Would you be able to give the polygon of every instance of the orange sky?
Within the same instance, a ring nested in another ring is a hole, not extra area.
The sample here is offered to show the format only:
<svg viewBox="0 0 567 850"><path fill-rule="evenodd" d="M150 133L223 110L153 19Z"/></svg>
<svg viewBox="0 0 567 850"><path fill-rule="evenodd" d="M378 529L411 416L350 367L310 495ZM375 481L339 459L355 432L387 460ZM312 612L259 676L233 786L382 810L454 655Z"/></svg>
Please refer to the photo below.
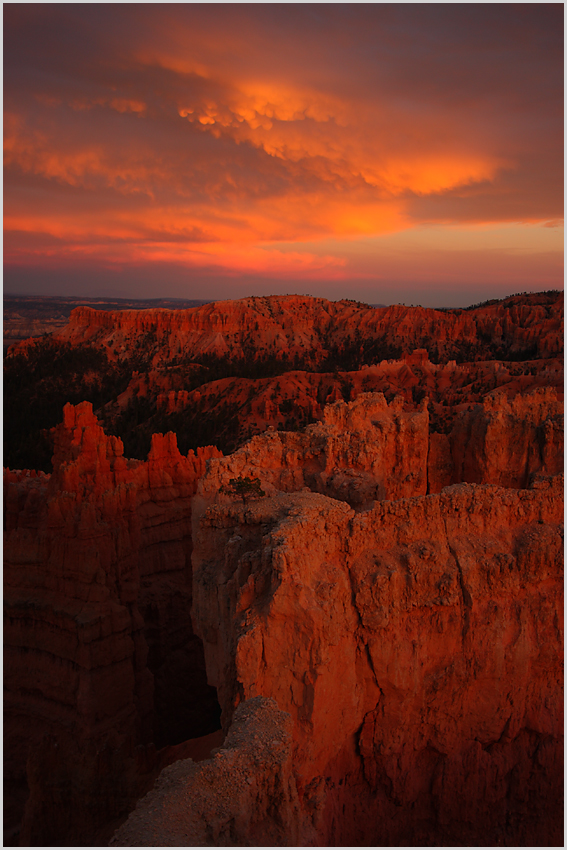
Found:
<svg viewBox="0 0 567 850"><path fill-rule="evenodd" d="M352 297L375 303L407 302L449 307L520 291L562 287L562 6L541 4L232 5L200 4L9 4L4 6L5 71L4 284L6 292L154 297L221 298L281 292L306 292L331 298Z"/></svg>

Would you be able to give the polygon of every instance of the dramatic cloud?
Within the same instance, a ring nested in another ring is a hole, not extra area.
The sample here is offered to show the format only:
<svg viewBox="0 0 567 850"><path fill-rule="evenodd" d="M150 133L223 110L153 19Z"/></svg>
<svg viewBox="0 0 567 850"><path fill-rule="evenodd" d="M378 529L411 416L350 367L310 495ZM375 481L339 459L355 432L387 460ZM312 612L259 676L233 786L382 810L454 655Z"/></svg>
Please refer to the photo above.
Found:
<svg viewBox="0 0 567 850"><path fill-rule="evenodd" d="M499 231L509 224L505 245L476 239L472 267L478 268L482 283L515 280L516 255L538 239L525 234L546 227L547 243L523 267L521 289L557 284L562 212L562 6L558 4L339 4L335 5L147 4L5 4L5 240L6 284L29 285L42 268L114 268L133 281L141 263L155 267L156 295L163 293L165 268L186 269L188 281L203 273L217 287L213 297L243 295L234 281L245 280L318 282L355 281L362 292L376 283L378 300L397 300L380 289L399 279L389 247L392 235L404 233L412 263L401 261L417 286L444 277L437 232L445 226L448 246L454 244L455 227ZM455 270L454 284L468 279L472 261L468 245L460 249L468 270ZM423 239L424 227L435 234L435 249ZM188 283L187 296L200 296ZM368 248L361 263L361 239Z"/></svg>

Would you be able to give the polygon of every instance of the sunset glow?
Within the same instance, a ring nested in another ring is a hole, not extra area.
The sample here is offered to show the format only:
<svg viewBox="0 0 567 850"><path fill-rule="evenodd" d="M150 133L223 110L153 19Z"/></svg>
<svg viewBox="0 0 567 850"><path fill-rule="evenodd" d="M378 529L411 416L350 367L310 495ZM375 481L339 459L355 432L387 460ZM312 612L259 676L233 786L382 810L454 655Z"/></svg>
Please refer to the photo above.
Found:
<svg viewBox="0 0 567 850"><path fill-rule="evenodd" d="M292 291L389 303L412 297L427 305L451 306L519 291L562 286L562 5L372 4L367 5L67 4L5 4L5 176L5 290L47 294L110 294L118 285L127 296L214 298Z"/></svg>

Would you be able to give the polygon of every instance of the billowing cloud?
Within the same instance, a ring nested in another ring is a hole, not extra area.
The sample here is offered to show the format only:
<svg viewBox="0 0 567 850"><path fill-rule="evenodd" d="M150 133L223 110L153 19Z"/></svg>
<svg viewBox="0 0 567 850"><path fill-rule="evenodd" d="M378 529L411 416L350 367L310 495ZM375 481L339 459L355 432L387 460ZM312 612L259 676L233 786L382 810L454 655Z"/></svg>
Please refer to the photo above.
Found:
<svg viewBox="0 0 567 850"><path fill-rule="evenodd" d="M372 277L372 263L360 267L356 244L363 238L373 247L377 277L388 236L426 226L515 225L519 241L524 228L556 225L562 218L562 9L561 5L376 4L300 5L180 4L5 4L5 259L10 267L75 262L117 264L124 270L141 263L213 270L232 277L245 273L279 279ZM435 268L418 270L416 279L431 279ZM421 248L424 263L434 262L433 253ZM502 264L495 264L494 276L502 277ZM320 241L322 252L308 247Z"/></svg>

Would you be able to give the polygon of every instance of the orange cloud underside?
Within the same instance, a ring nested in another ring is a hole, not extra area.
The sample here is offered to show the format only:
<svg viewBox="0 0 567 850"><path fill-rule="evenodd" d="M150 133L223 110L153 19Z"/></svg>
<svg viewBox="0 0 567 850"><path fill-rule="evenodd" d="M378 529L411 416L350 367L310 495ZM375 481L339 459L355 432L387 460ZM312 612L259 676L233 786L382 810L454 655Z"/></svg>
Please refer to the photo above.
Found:
<svg viewBox="0 0 567 850"><path fill-rule="evenodd" d="M116 57L116 84L107 69L90 84L32 91L28 100L10 98L5 113L5 208L5 258L14 263L73 256L107 258L109 262L168 261L197 266L213 263L227 270L290 274L309 271L339 274L345 267L344 255L320 254L301 247L305 242L378 236L411 229L429 216L450 219L453 208L459 214L472 202L471 222L558 218L520 200L514 209L514 187L500 186L526 155L515 132L507 135L491 112L492 126L474 103L446 105L442 98L411 102L412 88L398 97L385 86L343 88L340 73L333 71L333 53L311 60L320 48L298 34L289 47L303 52L303 66L283 50L275 59L259 28L227 24L218 31L180 24L180 10L168 7L159 15L149 6L143 10L146 23ZM427 205L440 199L451 205L447 214ZM296 244L297 250L280 252L277 243ZM500 205L492 203L495 196L505 198ZM485 192L488 202L475 201Z"/></svg>
<svg viewBox="0 0 567 850"><path fill-rule="evenodd" d="M30 131L19 115L6 116L5 164L30 174L85 192L71 212L18 212L7 209L5 219L7 257L11 255L9 231L49 234L61 244L50 248L50 257L59 252L90 255L107 251L106 242L113 244L112 256L119 252L116 243L124 242L123 257L152 257L197 264L203 256L212 257L226 268L262 271L277 266L272 257L268 263L265 250L235 249L236 243L252 245L283 241L301 241L332 236L340 238L387 233L408 227L403 193L427 194L492 178L498 168L494 158L455 153L448 156L410 152L404 158L370 150L346 109L337 110L341 123L332 122L330 104L294 96L286 89L280 98L273 88L268 98L252 97L253 105L236 107L223 119L218 107L209 103L203 110L183 115L189 107L179 108L180 119L199 123L204 134L223 135L236 143L250 145L263 154L267 163L282 161L291 171L283 188L274 196L254 197L254 185L244 188L228 175L225 179L231 193L222 199L218 186L208 186L212 200L185 198L176 183L175 163L168 163L144 150L121 157L102 143L90 143L58 149L56 137ZM148 199L141 209L90 211L89 194L98 189L111 190L124 196ZM97 107L143 115L142 105L114 99ZM313 260L296 255L294 262L288 255L281 265L282 271L309 266ZM156 200L156 185L177 195L169 206L161 206ZM197 249L189 243L195 229L205 234ZM178 243L186 234L188 244L182 248Z"/></svg>

